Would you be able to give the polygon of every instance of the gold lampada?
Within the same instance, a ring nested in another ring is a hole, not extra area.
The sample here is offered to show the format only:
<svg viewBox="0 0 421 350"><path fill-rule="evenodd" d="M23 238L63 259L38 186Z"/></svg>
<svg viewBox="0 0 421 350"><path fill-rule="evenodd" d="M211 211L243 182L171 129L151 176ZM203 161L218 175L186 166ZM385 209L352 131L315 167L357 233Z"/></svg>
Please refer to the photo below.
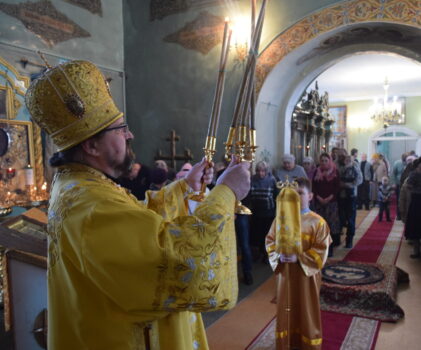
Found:
<svg viewBox="0 0 421 350"><path fill-rule="evenodd" d="M251 39L250 50L247 61L236 102L232 123L228 133L227 141L225 143L225 156L228 161L234 154L238 162L247 161L252 163L255 159L255 154L258 147L256 143L255 114L255 71L259 46L263 25L265 13L265 8L267 0L263 0L257 21L255 22L256 0L251 0ZM235 213L250 216L251 211L237 200Z"/></svg>

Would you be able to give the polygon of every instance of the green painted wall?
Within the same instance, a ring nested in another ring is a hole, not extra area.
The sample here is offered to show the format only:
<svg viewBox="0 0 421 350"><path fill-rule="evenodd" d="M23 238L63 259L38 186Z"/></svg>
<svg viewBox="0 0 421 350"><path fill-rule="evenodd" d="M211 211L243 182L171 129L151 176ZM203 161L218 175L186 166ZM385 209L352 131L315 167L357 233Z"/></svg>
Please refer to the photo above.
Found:
<svg viewBox="0 0 421 350"><path fill-rule="evenodd" d="M128 122L135 136L134 147L139 159L146 164L151 164L158 148L168 155L169 145L164 139L173 128L181 138L177 145L178 153L182 153L185 148L190 148L197 162L202 156L204 143L216 80L220 50L220 44L205 55L193 50L186 49L177 44L162 41L166 36L175 32L196 18L200 12L207 11L214 15L233 17L237 13L249 14L249 1L229 1L232 11L225 6L211 6L193 9L166 17L161 20L150 21L150 1L127 0L123 2L126 83L126 105ZM265 47L280 33L304 17L320 9L339 1L325 0L269 0L261 42L261 48ZM231 119L243 67L234 63L231 56L226 73L226 82L217 147L218 153L214 159L218 160L222 157L223 146Z"/></svg>
<svg viewBox="0 0 421 350"><path fill-rule="evenodd" d="M124 70L123 46L124 42L122 2L114 0L102 0L102 17L98 14L94 14L83 8L69 3L62 0L50 0L52 4L56 9L85 30L90 33L90 37L73 39L61 42L53 46L50 46L38 36L26 28L20 20L1 11L0 12L0 42L5 44L35 52L39 50L45 53L65 58L89 60L105 68L114 69L120 71ZM2 3L16 5L28 2L27 0L3 0Z"/></svg>
<svg viewBox="0 0 421 350"><path fill-rule="evenodd" d="M408 117L408 120L406 126L412 129L421 135L421 96L416 96L418 97L407 97L406 113Z"/></svg>
<svg viewBox="0 0 421 350"><path fill-rule="evenodd" d="M383 125L380 123L375 123L370 119L369 108L374 102L371 100L361 100L363 101L341 102L337 102L331 106L347 105L347 120L348 142L348 149L357 148L360 153L367 153L368 149L368 141L370 136L377 131L382 129ZM421 96L406 97L406 122L403 126L411 129L421 135Z"/></svg>
<svg viewBox="0 0 421 350"><path fill-rule="evenodd" d="M46 58L50 65L54 66L68 59L88 60L99 66L107 78L111 78L110 90L119 108L125 111L124 64L124 36L122 2L113 0L102 0L102 15L94 14L83 8L61 0L51 0L51 4L61 13L90 33L90 37L72 39L61 42L51 46L34 33L27 29L21 21L14 17L0 11L0 57L11 65L22 75L29 77L40 73L41 68L32 64L42 62L37 52L38 50L45 54ZM19 111L18 119L29 120L29 114L24 106ZM8 0L0 2L15 6L29 2L25 0ZM29 63L24 66L18 62L22 59L26 59Z"/></svg>

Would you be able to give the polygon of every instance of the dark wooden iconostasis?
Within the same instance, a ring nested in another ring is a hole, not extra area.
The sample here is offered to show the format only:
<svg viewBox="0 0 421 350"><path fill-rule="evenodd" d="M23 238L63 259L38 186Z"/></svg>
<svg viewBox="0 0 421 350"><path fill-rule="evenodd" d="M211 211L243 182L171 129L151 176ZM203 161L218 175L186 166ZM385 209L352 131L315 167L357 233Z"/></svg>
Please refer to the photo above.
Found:
<svg viewBox="0 0 421 350"><path fill-rule="evenodd" d="M327 91L320 97L317 81L315 88L308 93L305 90L296 106L293 113L291 125L291 153L295 156L297 164L302 164L303 158L309 156L317 163L321 153L325 152L329 152L329 145L332 134L332 125L334 121L329 114L329 99Z"/></svg>

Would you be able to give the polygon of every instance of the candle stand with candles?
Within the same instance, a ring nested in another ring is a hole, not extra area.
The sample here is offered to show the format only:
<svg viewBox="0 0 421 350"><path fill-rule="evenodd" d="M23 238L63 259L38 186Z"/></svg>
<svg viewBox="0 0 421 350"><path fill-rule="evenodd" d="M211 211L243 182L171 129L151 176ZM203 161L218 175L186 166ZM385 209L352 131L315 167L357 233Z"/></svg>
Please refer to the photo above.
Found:
<svg viewBox="0 0 421 350"><path fill-rule="evenodd" d="M237 98L232 122L225 145L225 158L230 161L233 155L238 163L244 161L253 162L255 159L255 154L257 147L256 141L255 116L255 85L254 80L257 57L263 25L266 4L267 0L263 0L257 21L256 20L256 0L251 0L251 42L244 73ZM225 77L225 71L229 50L229 45L232 32L229 28L229 23L227 18L225 24L219 70L212 112L210 117L208 131L205 143L204 151L206 160L211 163L216 150L216 138L221 108ZM236 214L250 215L252 212L238 201L236 205ZM202 188L200 194L191 196L190 199L200 201L204 199L205 189L206 185L202 183Z"/></svg>
<svg viewBox="0 0 421 350"><path fill-rule="evenodd" d="M255 71L258 53L265 14L266 0L263 0L257 21L255 21L256 1L252 0L251 5L252 12L251 19L251 40L250 49L236 102L232 123L228 133L227 141L225 143L225 156L228 161L234 156L239 163L245 161L252 162L255 160L255 154L257 147L256 140L255 117ZM238 200L235 211L237 214L250 215L251 211Z"/></svg>
<svg viewBox="0 0 421 350"><path fill-rule="evenodd" d="M212 110L209 122L208 130L205 142L204 151L206 161L210 164L216 151L216 139L221 109L225 80L225 70L228 57L230 41L232 32L229 28L229 20L227 17L225 21L223 38L221 54L220 58L218 75ZM202 182L201 193L190 196L190 199L197 201L203 201L205 197L206 184Z"/></svg>
<svg viewBox="0 0 421 350"><path fill-rule="evenodd" d="M0 218L9 215L12 211L14 206L18 206L27 208L43 206L47 204L49 196L47 188L47 183L45 183L38 189L34 184L34 176L32 167L29 165L23 169L25 185L17 183L19 179L16 177L17 169L12 168L0 169Z"/></svg>

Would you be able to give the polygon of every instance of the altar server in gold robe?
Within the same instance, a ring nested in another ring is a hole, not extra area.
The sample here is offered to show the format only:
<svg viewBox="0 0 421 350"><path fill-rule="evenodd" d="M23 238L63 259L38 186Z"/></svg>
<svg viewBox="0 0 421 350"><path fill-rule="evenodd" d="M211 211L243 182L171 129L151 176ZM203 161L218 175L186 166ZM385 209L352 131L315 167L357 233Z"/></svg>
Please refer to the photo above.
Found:
<svg viewBox="0 0 421 350"><path fill-rule="evenodd" d="M301 252L297 254L286 255L278 253L276 247L277 241L276 237L281 227L277 229L275 220L266 238L266 246L271 266L277 277L277 305L276 350L290 349L311 350L321 349L322 337L321 318L319 296L321 284L321 270L327 259L328 249L331 240L328 225L322 217L309 209L309 204L312 198L311 183L307 178L297 178L298 188L296 189L299 195L301 212L301 216L298 224L301 228ZM297 218L285 217L282 222L288 230L294 230L294 222ZM298 207L297 216L300 215ZM277 215L281 214L277 210Z"/></svg>
<svg viewBox="0 0 421 350"><path fill-rule="evenodd" d="M235 201L243 198L249 190L248 165L232 163L202 204L189 217L186 204L189 192L200 189L202 179L209 184L213 175L213 169L205 170L206 162L197 163L183 180L177 181L157 192L149 192L143 204L113 180L128 170L133 157L130 146L133 136L111 97L103 75L93 64L83 61L71 61L50 69L30 86L26 95L26 103L33 119L50 135L59 149L50 161L58 169L52 187L48 215L49 253L48 276L48 350L98 349L127 350L186 350L207 349L207 342L200 312L234 307L237 296L236 246L234 227L234 213Z"/></svg>

